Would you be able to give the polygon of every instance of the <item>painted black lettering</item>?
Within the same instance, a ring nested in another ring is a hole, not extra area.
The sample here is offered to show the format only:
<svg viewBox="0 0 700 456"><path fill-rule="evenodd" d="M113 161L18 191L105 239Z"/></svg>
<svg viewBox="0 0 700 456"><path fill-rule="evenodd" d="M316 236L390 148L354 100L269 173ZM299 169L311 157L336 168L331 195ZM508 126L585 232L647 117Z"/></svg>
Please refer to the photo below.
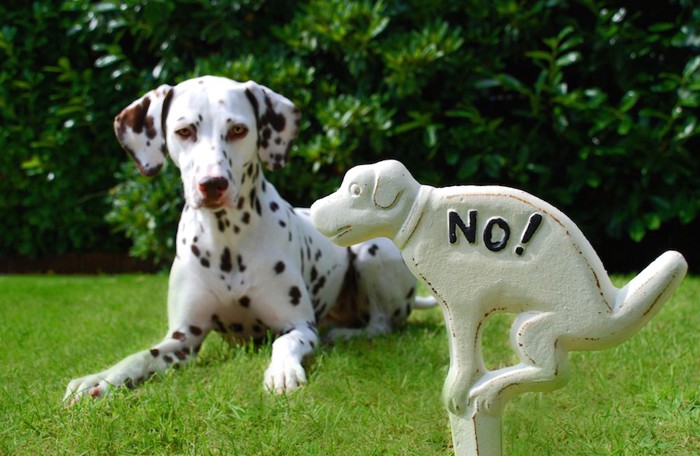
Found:
<svg viewBox="0 0 700 456"><path fill-rule="evenodd" d="M470 244L474 244L476 241L477 210L470 210L468 213L468 223L466 226L464 222L455 211L448 211L448 221L449 231L448 235L450 243L453 244L457 242L457 238L456 227L460 230Z"/></svg>
<svg viewBox="0 0 700 456"><path fill-rule="evenodd" d="M499 217L494 217L488 221L484 229L483 236L484 243L487 249L491 251L496 252L503 250L506 246L510 236L510 227L504 219ZM503 231L503 237L499 240L493 240L493 230L496 225Z"/></svg>

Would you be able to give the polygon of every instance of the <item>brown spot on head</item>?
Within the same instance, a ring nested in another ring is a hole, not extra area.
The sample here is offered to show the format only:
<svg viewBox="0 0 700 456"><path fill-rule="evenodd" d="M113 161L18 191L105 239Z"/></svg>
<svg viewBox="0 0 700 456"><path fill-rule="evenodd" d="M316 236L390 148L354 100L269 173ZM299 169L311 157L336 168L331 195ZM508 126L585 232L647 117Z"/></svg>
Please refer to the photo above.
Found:
<svg viewBox="0 0 700 456"><path fill-rule="evenodd" d="M151 102L150 97L147 96L143 98L141 103L129 108L125 109L116 119L119 124L118 132L121 136L127 127L131 129L136 133L142 133L146 122L147 113ZM153 121L151 117L151 126Z"/></svg>
<svg viewBox="0 0 700 456"><path fill-rule="evenodd" d="M145 131L146 134L149 139L153 139L157 135L157 131L154 126L154 118L151 116L147 116L144 123Z"/></svg>

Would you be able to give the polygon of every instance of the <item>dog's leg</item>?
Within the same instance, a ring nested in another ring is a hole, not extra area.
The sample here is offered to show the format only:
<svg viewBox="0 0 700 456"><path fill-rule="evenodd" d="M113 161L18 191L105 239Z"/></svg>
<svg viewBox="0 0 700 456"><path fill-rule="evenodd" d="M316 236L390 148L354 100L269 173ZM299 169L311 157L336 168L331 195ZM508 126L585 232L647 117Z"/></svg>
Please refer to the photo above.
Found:
<svg viewBox="0 0 700 456"><path fill-rule="evenodd" d="M264 383L267 390L280 394L292 391L307 382L305 372L301 363L304 357L313 354L318 343L318 336L316 325L309 321L292 325L273 342L271 362L264 375Z"/></svg>
<svg viewBox="0 0 700 456"><path fill-rule="evenodd" d="M568 379L568 353L559 340L560 335L556 330L562 326L558 320L559 314L528 312L519 315L514 322L511 333L511 345L516 348L521 361L518 365L492 371L483 375L470 391L470 399L478 401L478 410L498 412L510 397L523 392L553 389L563 385Z"/></svg>
<svg viewBox="0 0 700 456"><path fill-rule="evenodd" d="M168 311L169 329L165 338L159 343L146 350L132 354L113 366L101 372L72 380L68 385L64 399L71 405L84 396L95 398L108 395L112 389L120 386L133 387L142 382L157 372L162 372L171 367L178 367L192 360L198 353L202 343L213 326L212 316L219 302L194 278L189 276L189 281L182 280L187 274L176 262L171 272L168 299Z"/></svg>
<svg viewBox="0 0 700 456"><path fill-rule="evenodd" d="M109 394L112 389L121 386L132 388L145 380L157 372L162 372L171 367L178 367L188 362L196 356L209 329L193 325L188 325L169 332L165 339L150 349L132 354L113 366L99 373L72 380L68 385L64 399L69 401L69 406L84 396L95 398Z"/></svg>

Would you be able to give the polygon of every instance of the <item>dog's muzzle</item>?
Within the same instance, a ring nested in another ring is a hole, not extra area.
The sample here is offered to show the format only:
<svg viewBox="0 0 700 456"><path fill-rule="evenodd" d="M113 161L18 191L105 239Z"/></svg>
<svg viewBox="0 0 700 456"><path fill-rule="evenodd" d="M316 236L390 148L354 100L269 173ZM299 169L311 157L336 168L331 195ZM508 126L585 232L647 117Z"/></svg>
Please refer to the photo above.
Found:
<svg viewBox="0 0 700 456"><path fill-rule="evenodd" d="M222 205L222 198L229 187L229 183L228 179L218 176L220 177L206 177L198 184L198 188L203 197L202 205L206 207L214 207Z"/></svg>

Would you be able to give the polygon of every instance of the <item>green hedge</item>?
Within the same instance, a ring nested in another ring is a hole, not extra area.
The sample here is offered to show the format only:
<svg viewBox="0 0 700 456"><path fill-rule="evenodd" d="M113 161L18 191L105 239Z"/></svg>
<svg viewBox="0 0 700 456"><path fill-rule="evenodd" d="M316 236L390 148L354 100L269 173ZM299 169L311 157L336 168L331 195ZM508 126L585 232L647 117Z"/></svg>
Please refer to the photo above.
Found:
<svg viewBox="0 0 700 456"><path fill-rule="evenodd" d="M700 104L700 9L693 0L646 3L621 2L545 0L383 1L316 0L300 2L252 0L233 2L170 0L108 2L64 1L58 9L53 1L37 0L28 8L24 3L0 5L0 129L0 213L0 255L41 255L71 250L124 249L122 230L131 241L133 254L166 260L172 253L172 240L182 199L175 166L151 181L138 177L112 136L112 117L129 102L160 83L175 83L195 75L216 74L240 80L254 79L293 99L305 115L291 165L268 176L292 203L304 205L333 190L350 165L394 157L406 163L422 182L438 185L462 183L498 183L523 188L553 203L569 214L594 241L610 238L641 240L648 231L696 221L700 204L700 170L697 109Z"/></svg>

